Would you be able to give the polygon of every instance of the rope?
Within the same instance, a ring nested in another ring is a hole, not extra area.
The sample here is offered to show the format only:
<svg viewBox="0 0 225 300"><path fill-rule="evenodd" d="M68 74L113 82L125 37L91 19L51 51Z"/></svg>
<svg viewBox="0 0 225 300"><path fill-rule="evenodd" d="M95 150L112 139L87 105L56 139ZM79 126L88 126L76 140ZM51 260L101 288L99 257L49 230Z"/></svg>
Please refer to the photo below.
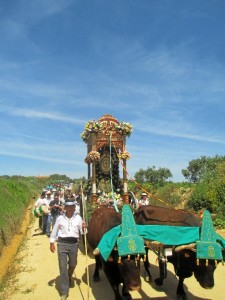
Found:
<svg viewBox="0 0 225 300"><path fill-rule="evenodd" d="M86 261L87 278L87 299L89 299L89 290L90 286L89 279L89 272L88 261L87 244L86 232L86 228L84 228L84 241ZM81 182L81 193L82 203L83 217L85 217L86 218L86 222L87 222L87 218L86 217L87 217L86 208L86 204L84 200L83 187Z"/></svg>
<svg viewBox="0 0 225 300"><path fill-rule="evenodd" d="M122 167L125 171L127 176L131 180L143 191L149 195L156 200L161 202L166 205L166 206L170 208L175 208L160 198L146 190L134 179L130 176L123 164L123 163L119 158L120 163L121 163ZM119 157L119 155L116 149L115 144L114 146L115 149L118 159ZM186 211L187 213L191 213L192 215L196 215L191 211Z"/></svg>
<svg viewBox="0 0 225 300"><path fill-rule="evenodd" d="M131 180L143 191L156 200L157 200L163 203L167 206L171 207L171 205L170 205L163 200L146 190L134 179L130 176L123 164L122 160L120 160L118 150L117 152L116 148L114 144L114 148L116 152L117 156L118 157L120 162L123 169L126 173L127 177Z"/></svg>
<svg viewBox="0 0 225 300"><path fill-rule="evenodd" d="M112 145L112 132L110 132L110 176L111 192L113 201L114 207L117 213L118 212L119 212L115 199L114 194L114 192L112 178L112 159L111 155Z"/></svg>

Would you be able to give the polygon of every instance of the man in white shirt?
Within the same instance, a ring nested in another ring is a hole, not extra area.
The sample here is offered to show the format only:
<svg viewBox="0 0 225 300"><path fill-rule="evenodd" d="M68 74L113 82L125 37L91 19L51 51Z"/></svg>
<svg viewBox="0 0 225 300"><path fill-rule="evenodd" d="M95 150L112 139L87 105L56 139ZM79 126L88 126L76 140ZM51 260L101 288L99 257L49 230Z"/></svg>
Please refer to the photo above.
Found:
<svg viewBox="0 0 225 300"><path fill-rule="evenodd" d="M37 200L34 205L35 208L37 208L41 206L42 207L42 211L45 211L47 215L48 202L46 198L46 193L47 192L43 191L40 196ZM44 232L42 233L46 233L47 221L47 217L44 213L44 215L39 217L39 229L40 229Z"/></svg>
<svg viewBox="0 0 225 300"><path fill-rule="evenodd" d="M141 198L138 203L139 205L139 207L143 205L149 205L149 198L147 197L147 193L143 192L142 191Z"/></svg>
<svg viewBox="0 0 225 300"><path fill-rule="evenodd" d="M51 211L49 210L49 212L47 216L45 218L45 225L46 229L45 233L48 235L46 236L50 236L51 226L52 220L51 215ZM47 191L46 193L46 197L48 204L48 208L49 208L50 202L54 199L52 194L51 191Z"/></svg>
<svg viewBox="0 0 225 300"><path fill-rule="evenodd" d="M83 221L80 215L75 213L75 204L74 199L66 199L65 204L65 213L57 218L56 222L53 228L50 238L50 251L54 253L55 251L55 242L58 238L58 256L60 276L61 300L66 300L68 296L69 291L69 287L73 287L74 285L72 276L77 263L77 255L79 238L80 234L83 234L83 229L86 228L86 224Z"/></svg>

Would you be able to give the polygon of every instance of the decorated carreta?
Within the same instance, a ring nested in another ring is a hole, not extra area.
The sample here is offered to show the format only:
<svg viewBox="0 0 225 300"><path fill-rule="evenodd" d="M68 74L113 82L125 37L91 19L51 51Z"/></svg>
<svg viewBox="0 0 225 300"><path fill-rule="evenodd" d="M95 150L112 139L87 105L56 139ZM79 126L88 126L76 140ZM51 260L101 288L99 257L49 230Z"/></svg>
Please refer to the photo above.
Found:
<svg viewBox="0 0 225 300"><path fill-rule="evenodd" d="M152 205L142 205L133 212L129 203L127 185L127 179L128 175L126 161L131 157L126 148L126 137L130 135L133 129L130 123L120 122L110 115L104 115L97 121L90 121L86 123L84 131L81 135L87 146L87 154L85 161L88 166L88 179L90 183L90 198L94 204L100 199L104 199L104 195L99 195L97 190L104 189L109 183L112 206L101 206L94 211L89 223L87 238L95 256L96 265L93 277L96 282L100 279L99 270L103 264L104 270L115 295L115 300L122 299L118 285L123 284L122 293L123 299L132 299L129 291L141 289L140 268L140 261L143 260L148 280L152 280L149 268L150 264L148 260L151 256L150 250L157 254L159 263L159 277L155 279L156 286L162 285L167 276L167 262L172 263L178 279L177 294L185 297L185 292L183 284L185 279L193 275L203 288L214 288L214 272L219 262L224 264L225 254L225 240L215 232L210 213L205 209L202 219L187 211ZM119 212L115 195L119 189L122 195L122 213ZM119 163L122 163L123 177L121 182L119 176Z"/></svg>

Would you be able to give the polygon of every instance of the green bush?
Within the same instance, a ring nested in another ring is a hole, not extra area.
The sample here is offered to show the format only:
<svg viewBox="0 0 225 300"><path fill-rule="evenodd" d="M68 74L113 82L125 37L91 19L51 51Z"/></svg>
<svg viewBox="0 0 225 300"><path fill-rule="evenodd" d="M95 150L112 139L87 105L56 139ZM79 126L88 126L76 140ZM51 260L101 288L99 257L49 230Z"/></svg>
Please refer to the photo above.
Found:
<svg viewBox="0 0 225 300"><path fill-rule="evenodd" d="M34 197L38 194L38 190L35 184L26 178L20 177L15 176L11 178L0 178L0 207L1 211L0 226L0 254L2 250L2 247L8 244L11 240L13 236L19 228L22 221L25 210L33 197Z"/></svg>
<svg viewBox="0 0 225 300"><path fill-rule="evenodd" d="M225 222L224 218L223 220L219 218L216 218L213 222L214 227L217 229L224 229L225 227Z"/></svg>
<svg viewBox="0 0 225 300"><path fill-rule="evenodd" d="M169 182L171 183L166 183L164 186L157 189L156 196L161 199L168 205L175 208L179 206L184 202L186 202L189 198L192 190L189 183L173 183Z"/></svg>
<svg viewBox="0 0 225 300"><path fill-rule="evenodd" d="M208 183L205 182L196 184L193 190L192 195L191 195L189 200L187 204L187 208L193 209L195 211L199 211L203 209L206 209L211 212L213 211L213 203L210 196L209 195L209 188Z"/></svg>

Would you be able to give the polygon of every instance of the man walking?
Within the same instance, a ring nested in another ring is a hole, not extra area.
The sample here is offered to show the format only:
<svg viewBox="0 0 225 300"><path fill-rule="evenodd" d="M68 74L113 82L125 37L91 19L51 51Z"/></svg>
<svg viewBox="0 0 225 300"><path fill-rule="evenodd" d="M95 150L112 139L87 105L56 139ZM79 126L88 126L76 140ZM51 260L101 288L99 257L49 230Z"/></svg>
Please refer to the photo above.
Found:
<svg viewBox="0 0 225 300"><path fill-rule="evenodd" d="M65 213L57 218L56 222L53 228L50 238L50 248L51 252L55 252L55 242L58 237L58 257L60 276L61 300L66 300L68 296L69 292L69 287L73 287L74 284L72 276L77 263L77 256L79 236L81 234L83 234L83 229L86 228L86 224L83 221L80 215L75 213L75 204L74 199L66 199L65 204Z"/></svg>

